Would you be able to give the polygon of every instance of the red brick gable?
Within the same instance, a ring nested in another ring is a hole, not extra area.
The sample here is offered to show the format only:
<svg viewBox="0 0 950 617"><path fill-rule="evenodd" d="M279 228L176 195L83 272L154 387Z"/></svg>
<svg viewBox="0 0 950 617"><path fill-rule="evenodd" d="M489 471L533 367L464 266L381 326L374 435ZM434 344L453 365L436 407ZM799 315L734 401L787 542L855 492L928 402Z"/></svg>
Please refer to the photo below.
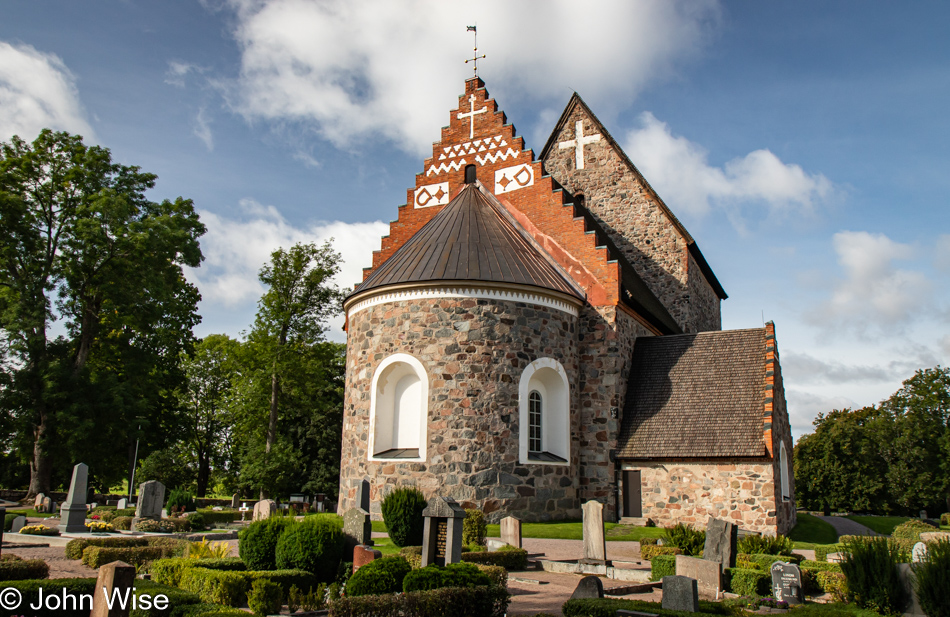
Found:
<svg viewBox="0 0 950 617"><path fill-rule="evenodd" d="M423 172L416 175L415 186L407 191L407 203L399 209L398 219L390 224L390 234L382 239L381 250L374 252L372 267L364 270L364 280L438 213L464 186L465 167L474 164L478 180L491 191L533 238L586 293L588 301L595 306L614 306L621 300L621 274L619 265L604 246L599 246L596 233L590 233L583 217L577 217L570 199L550 177L544 175L541 164L516 133L478 78L466 80L464 95L460 96L458 108L451 110L449 126L443 127L441 140L433 144L433 155L424 161Z"/></svg>

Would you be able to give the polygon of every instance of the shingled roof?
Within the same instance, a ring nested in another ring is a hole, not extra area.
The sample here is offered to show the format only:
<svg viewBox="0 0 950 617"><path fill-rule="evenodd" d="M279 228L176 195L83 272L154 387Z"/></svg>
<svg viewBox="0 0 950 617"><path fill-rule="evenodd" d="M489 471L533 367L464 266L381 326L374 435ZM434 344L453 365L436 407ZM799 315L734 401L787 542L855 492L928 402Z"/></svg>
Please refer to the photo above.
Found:
<svg viewBox="0 0 950 617"><path fill-rule="evenodd" d="M766 390L766 330L763 328L641 338L636 340L618 447L618 459L656 459L746 457L761 457L767 455L763 429L763 419Z"/></svg>
<svg viewBox="0 0 950 617"><path fill-rule="evenodd" d="M376 288L414 283L477 281L531 286L555 291L583 300L586 296L556 265L492 196L475 182L465 186L448 204L354 290L351 296Z"/></svg>

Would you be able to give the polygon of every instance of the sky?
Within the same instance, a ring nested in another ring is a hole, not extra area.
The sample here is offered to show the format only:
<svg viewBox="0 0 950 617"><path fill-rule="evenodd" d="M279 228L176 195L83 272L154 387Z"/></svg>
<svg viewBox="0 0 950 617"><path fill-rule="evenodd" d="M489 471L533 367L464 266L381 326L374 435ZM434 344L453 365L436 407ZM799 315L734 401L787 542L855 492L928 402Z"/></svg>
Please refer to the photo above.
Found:
<svg viewBox="0 0 950 617"><path fill-rule="evenodd" d="M415 179L471 74L472 35L465 27L478 24L479 76L529 147L539 152L573 91L580 94L696 240L730 297L722 305L723 329L761 327L764 319L775 322L793 434L806 434L820 411L877 404L917 370L950 363L950 36L950 4L940 2L806 1L791 3L713 0L480 2L297 0L62 0L0 1L0 141L18 135L30 141L45 127L69 131L110 149L114 160L159 175L151 199L191 198L209 232L202 239L203 265L186 273L201 291L199 336L222 332L236 337L250 328L262 289L256 274L275 248L330 239L345 260L337 283L348 288L359 281ZM342 319L336 319L327 336L343 342Z"/></svg>

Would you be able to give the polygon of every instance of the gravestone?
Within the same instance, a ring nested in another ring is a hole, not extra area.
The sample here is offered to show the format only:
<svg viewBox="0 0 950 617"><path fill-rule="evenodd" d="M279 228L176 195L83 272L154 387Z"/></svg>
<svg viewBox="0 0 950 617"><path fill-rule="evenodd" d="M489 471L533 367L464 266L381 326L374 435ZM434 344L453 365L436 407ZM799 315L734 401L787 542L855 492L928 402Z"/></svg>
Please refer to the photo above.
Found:
<svg viewBox="0 0 950 617"><path fill-rule="evenodd" d="M126 498L122 498L118 500L116 507L119 510L128 508L128 501Z"/></svg>
<svg viewBox="0 0 950 617"><path fill-rule="evenodd" d="M424 529L422 559L422 568L432 564L443 566L461 561L461 553L463 529L463 521L466 515L464 509L456 503L454 499L445 497L432 497L423 511L424 521Z"/></svg>
<svg viewBox="0 0 950 617"><path fill-rule="evenodd" d="M606 549L603 516L603 504L595 500L591 500L582 505L583 515L583 534L584 556L579 563L598 565L609 565L606 559Z"/></svg>
<svg viewBox="0 0 950 617"><path fill-rule="evenodd" d="M672 610L688 612L699 612L698 584L696 580L685 576L678 575L662 577L662 602L661 607L665 610Z"/></svg>
<svg viewBox="0 0 950 617"><path fill-rule="evenodd" d="M722 571L720 563L682 555L677 555L675 561L675 572L677 576L684 576L696 580L697 586L704 594L716 595L722 590Z"/></svg>
<svg viewBox="0 0 950 617"><path fill-rule="evenodd" d="M917 596L914 590L914 575L910 564L903 563L897 564L899 580L906 592L909 599L908 604L905 608L903 614L904 617L927 617L927 615L920 606Z"/></svg>
<svg viewBox="0 0 950 617"><path fill-rule="evenodd" d="M351 508L343 516L344 552L343 561L353 561L353 552L355 547L359 545L369 546L373 544L371 537L372 531L372 526L368 512L360 508Z"/></svg>
<svg viewBox="0 0 950 617"><path fill-rule="evenodd" d="M34 503L34 508L37 512L41 512L40 508L42 508L44 501L45 497L46 497L44 493L39 493L35 496Z"/></svg>
<svg viewBox="0 0 950 617"><path fill-rule="evenodd" d="M262 500L256 503L254 507L252 521L267 519L277 513L277 505L274 500L266 499L267 500Z"/></svg>
<svg viewBox="0 0 950 617"><path fill-rule="evenodd" d="M73 533L87 531L85 521L87 512L86 501L88 478L88 466L82 462L74 466L70 487L66 501L61 507L60 524L57 528L62 532ZM54 507L50 500L50 513Z"/></svg>
<svg viewBox="0 0 950 617"><path fill-rule="evenodd" d="M360 492L359 507L365 511L370 512L370 484L368 480L364 478L361 482Z"/></svg>
<svg viewBox="0 0 950 617"><path fill-rule="evenodd" d="M736 564L738 528L735 524L720 519L710 518L707 524L703 559L720 563L723 570L727 568L734 568Z"/></svg>
<svg viewBox="0 0 950 617"><path fill-rule="evenodd" d="M570 599L595 599L604 597L604 590L602 580L597 576L585 576L579 582Z"/></svg>
<svg viewBox="0 0 950 617"><path fill-rule="evenodd" d="M927 545L923 542L918 542L913 546L912 553L912 562L917 563L921 562L925 560L927 556Z"/></svg>
<svg viewBox="0 0 950 617"><path fill-rule="evenodd" d="M18 516L13 520L11 528L11 533L17 533L27 524L27 520L25 516Z"/></svg>
<svg viewBox="0 0 950 617"><path fill-rule="evenodd" d="M108 597L113 598L114 589L119 597L125 597L126 590L133 587L136 577L135 567L120 561L115 561L100 567L98 573L97 580L93 591L102 589L104 596L95 595L90 617L128 617L132 606L132 602L126 602L114 601L110 609L109 603L101 600L100 598Z"/></svg>
<svg viewBox="0 0 950 617"><path fill-rule="evenodd" d="M162 518L165 490L165 486L159 481L153 480L140 484L138 491L139 496L135 514L135 519L152 519L157 520Z"/></svg>
<svg viewBox="0 0 950 617"><path fill-rule="evenodd" d="M772 593L774 598L779 601L784 601L791 605L803 604L804 600L800 570L798 566L794 564L783 562L774 562L770 569L772 580Z"/></svg>
<svg viewBox="0 0 950 617"><path fill-rule="evenodd" d="M517 548L522 548L522 530L521 521L517 518L509 516L504 518L500 522L500 535L502 542Z"/></svg>
<svg viewBox="0 0 950 617"><path fill-rule="evenodd" d="M239 493L234 493L232 496L231 504L231 508L238 508L240 504L240 497Z"/></svg>
<svg viewBox="0 0 950 617"><path fill-rule="evenodd" d="M353 571L354 573L361 567L382 557L382 553L378 550L374 549L369 546L357 545L353 551Z"/></svg>
<svg viewBox="0 0 950 617"><path fill-rule="evenodd" d="M921 510L919 513L919 518L922 519L926 519L928 518L926 510Z"/></svg>
<svg viewBox="0 0 950 617"><path fill-rule="evenodd" d="M56 503L48 496L43 499L39 512L48 513L55 513Z"/></svg>
<svg viewBox="0 0 950 617"><path fill-rule="evenodd" d="M950 532L940 531L942 532L924 532L920 534L920 540L925 543L930 543L940 541L950 541Z"/></svg>

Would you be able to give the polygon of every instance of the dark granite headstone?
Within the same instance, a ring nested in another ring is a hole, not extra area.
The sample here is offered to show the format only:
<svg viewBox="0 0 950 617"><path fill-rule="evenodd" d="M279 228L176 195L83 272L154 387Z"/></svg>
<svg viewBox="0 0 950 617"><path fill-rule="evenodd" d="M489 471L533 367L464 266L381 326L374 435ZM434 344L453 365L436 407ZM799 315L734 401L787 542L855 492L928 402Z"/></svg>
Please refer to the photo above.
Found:
<svg viewBox="0 0 950 617"><path fill-rule="evenodd" d="M58 527L60 531L70 533L86 531L85 522L87 511L87 496L88 468L83 462L74 466L70 487L67 498L61 509L60 523ZM55 507L50 501L50 512L54 511Z"/></svg>
<svg viewBox="0 0 950 617"><path fill-rule="evenodd" d="M604 590L602 580L597 576L584 576L579 582L570 599L592 599L604 597Z"/></svg>
<svg viewBox="0 0 950 617"><path fill-rule="evenodd" d="M722 569L733 568L736 564L738 528L735 524L720 519L710 518L707 524L703 556L704 560L714 561L721 564Z"/></svg>
<svg viewBox="0 0 950 617"><path fill-rule="evenodd" d="M367 479L363 479L361 483L360 496L359 503L359 507L367 512L370 512L370 484Z"/></svg>
<svg viewBox="0 0 950 617"><path fill-rule="evenodd" d="M777 600L786 602L790 605L795 605L802 604L804 600L800 570L798 566L794 564L782 562L774 562L770 569L772 580L772 589L773 597Z"/></svg>
<svg viewBox="0 0 950 617"><path fill-rule="evenodd" d="M662 579L662 608L666 610L674 610L688 612L699 612L697 580L683 576L667 576Z"/></svg>
<svg viewBox="0 0 950 617"><path fill-rule="evenodd" d="M18 516L12 521L11 533L19 533L20 529L27 525L27 520L25 516Z"/></svg>

